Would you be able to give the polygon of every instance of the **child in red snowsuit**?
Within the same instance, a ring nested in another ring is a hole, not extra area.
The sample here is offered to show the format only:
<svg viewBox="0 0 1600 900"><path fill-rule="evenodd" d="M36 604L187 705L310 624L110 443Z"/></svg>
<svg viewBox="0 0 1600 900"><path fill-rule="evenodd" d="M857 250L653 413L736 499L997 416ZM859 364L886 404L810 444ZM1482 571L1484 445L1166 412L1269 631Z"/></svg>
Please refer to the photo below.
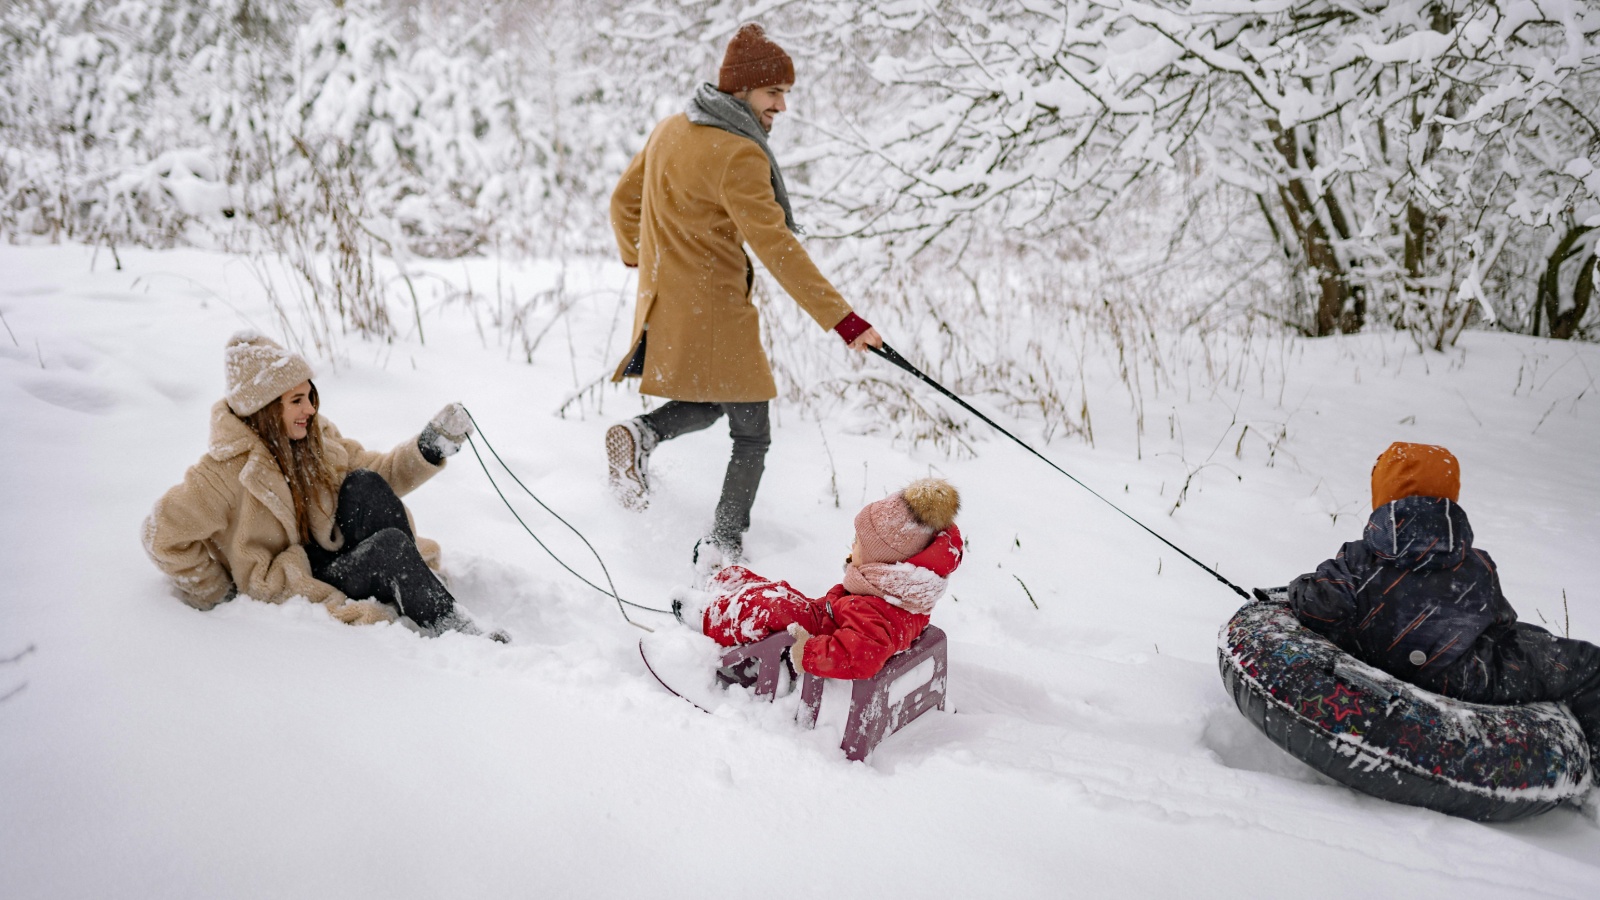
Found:
<svg viewBox="0 0 1600 900"><path fill-rule="evenodd" d="M907 649L928 625L931 611L945 591L947 577L960 565L963 543L953 520L960 506L956 488L939 479L922 479L894 495L866 506L855 518L856 535L841 583L816 600L808 598L785 582L773 582L737 565L721 569L706 586L712 597L699 623L703 632L725 647L756 641L783 629L797 637L790 653L795 669L824 677L856 680L876 675L890 657Z"/></svg>

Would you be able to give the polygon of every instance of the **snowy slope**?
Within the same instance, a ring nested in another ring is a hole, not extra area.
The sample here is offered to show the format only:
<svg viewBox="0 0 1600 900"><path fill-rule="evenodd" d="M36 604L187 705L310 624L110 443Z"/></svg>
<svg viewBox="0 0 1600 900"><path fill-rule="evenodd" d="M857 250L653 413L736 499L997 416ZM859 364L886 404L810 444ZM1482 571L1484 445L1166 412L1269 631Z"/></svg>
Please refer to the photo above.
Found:
<svg viewBox="0 0 1600 900"><path fill-rule="evenodd" d="M1 668L0 744L0 897L886 896L891 897L1229 896L1270 886L1302 896L1593 897L1600 880L1600 825L1570 807L1515 826L1485 826L1371 800L1324 781L1269 744L1240 717L1220 687L1212 646L1237 597L1013 445L985 438L975 459L953 460L864 434L863 411L822 423L781 408L749 547L753 567L817 593L835 581L856 507L931 469L963 489L970 554L934 618L951 636L953 714L933 714L887 741L867 765L843 761L834 731L801 732L774 711L737 703L710 717L667 695L641 669L634 630L611 604L550 563L505 510L467 450L410 499L421 532L442 542L458 597L480 618L517 636L509 648L455 635L428 641L397 625L351 629L311 606L237 602L200 614L175 601L137 543L139 520L204 448L207 410L221 393L221 344L239 327L283 334L245 260L193 251L104 253L76 247L0 248L0 457L8 464L0 486L0 659L34 648ZM1523 618L1561 623L1565 589L1574 636L1600 641L1600 484L1594 460L1600 437L1600 348L1472 333L1448 354L1419 354L1403 336L1267 343L1253 384L1215 392L1192 370L1185 390L1149 397L1142 442L1117 384L1094 384L1096 445L1056 440L1045 453L1240 584L1282 584L1360 533L1372 458L1393 439L1446 443L1464 462L1463 502ZM652 606L689 580L688 549L709 519L727 447L719 428L663 446L653 461L660 491L645 514L624 513L606 495L600 436L608 423L642 408L631 391L606 389L558 418L557 408L611 365L628 312L626 275L607 263L573 263L576 304L528 363L501 340L483 307L423 295L424 334L384 345L346 339L337 365L313 356L327 417L370 447L408 440L444 402L463 399L523 481L595 542L625 596ZM524 297L551 284L552 266L481 262L438 266L436 280L513 283ZM528 501L523 516L563 558L595 577L580 544Z"/></svg>

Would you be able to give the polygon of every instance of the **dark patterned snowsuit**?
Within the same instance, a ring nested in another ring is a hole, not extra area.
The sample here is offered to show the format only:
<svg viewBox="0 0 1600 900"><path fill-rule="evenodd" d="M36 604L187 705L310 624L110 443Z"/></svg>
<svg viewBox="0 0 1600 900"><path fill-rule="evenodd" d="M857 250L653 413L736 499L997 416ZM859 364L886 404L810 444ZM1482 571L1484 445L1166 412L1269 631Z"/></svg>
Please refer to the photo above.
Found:
<svg viewBox="0 0 1600 900"><path fill-rule="evenodd" d="M1502 593L1494 565L1488 554L1472 547L1472 532L1464 510L1447 499L1413 496L1390 502L1372 512L1361 540L1344 544L1337 556L1290 583L1290 604L1300 621L1353 656L1435 693L1477 703L1510 704L1565 700L1583 728L1596 758L1600 760L1600 648L1587 642L1558 637L1537 626L1521 623Z"/></svg>

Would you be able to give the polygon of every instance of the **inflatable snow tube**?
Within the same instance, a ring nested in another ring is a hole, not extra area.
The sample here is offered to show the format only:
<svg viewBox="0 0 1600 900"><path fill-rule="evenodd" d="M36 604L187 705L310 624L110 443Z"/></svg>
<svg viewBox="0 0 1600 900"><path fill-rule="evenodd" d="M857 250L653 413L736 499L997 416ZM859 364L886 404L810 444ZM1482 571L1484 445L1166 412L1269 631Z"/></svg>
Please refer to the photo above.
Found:
<svg viewBox="0 0 1600 900"><path fill-rule="evenodd" d="M1548 703L1502 706L1472 704L1432 694L1345 654L1332 643L1301 625L1284 602L1256 601L1242 607L1220 632L1218 652L1222 680L1245 717L1287 752L1336 781L1374 797L1480 821L1510 821L1539 814L1588 791L1591 781L1589 751L1579 725L1563 705ZM1279 588L1269 600L1286 599Z"/></svg>

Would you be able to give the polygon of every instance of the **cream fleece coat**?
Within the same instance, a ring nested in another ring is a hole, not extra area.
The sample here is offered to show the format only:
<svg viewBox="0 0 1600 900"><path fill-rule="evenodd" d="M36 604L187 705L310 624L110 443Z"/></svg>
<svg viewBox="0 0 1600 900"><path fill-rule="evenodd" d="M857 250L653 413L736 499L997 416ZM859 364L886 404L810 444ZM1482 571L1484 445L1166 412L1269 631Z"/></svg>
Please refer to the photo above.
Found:
<svg viewBox="0 0 1600 900"><path fill-rule="evenodd" d="M339 590L312 577L309 560L298 535L288 483L264 442L220 400L212 409L209 451L185 473L184 481L162 496L143 525L143 543L152 560L170 577L180 598L197 609L208 610L227 598L231 586L256 599L277 604L296 596L325 605L340 621L374 621L370 610L358 611ZM337 481L356 468L370 469L382 476L400 497L410 492L442 469L423 458L414 436L387 453L368 451L356 441L344 438L332 423L318 414L326 462ZM313 504L310 517L313 540L326 549L337 550L344 543L332 520L331 497ZM418 548L429 567L438 570L439 546L431 540L417 538Z"/></svg>

